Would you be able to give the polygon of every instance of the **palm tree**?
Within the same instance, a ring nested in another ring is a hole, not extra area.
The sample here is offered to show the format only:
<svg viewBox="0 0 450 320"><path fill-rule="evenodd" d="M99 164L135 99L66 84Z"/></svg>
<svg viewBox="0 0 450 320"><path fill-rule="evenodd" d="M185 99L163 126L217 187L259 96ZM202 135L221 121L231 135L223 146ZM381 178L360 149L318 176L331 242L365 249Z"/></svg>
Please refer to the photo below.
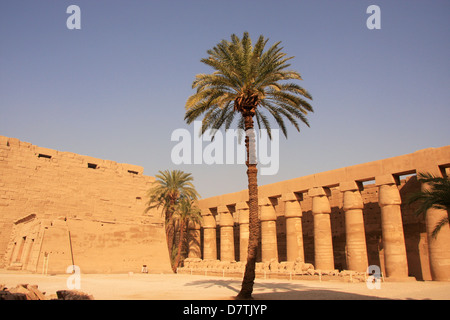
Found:
<svg viewBox="0 0 450 320"><path fill-rule="evenodd" d="M223 40L212 49L207 51L208 57L200 61L216 70L211 74L197 74L192 86L197 92L189 97L186 103L185 121L189 124L203 115L201 134L205 133L206 129L211 129L212 134L221 127L229 129L235 119L237 120L237 127L246 131L245 141L247 156L246 164L247 168L249 199L249 238L248 257L241 290L237 297L241 299L251 299L255 275L255 267L259 236L257 169L255 158L255 146L252 140L254 136L254 117L259 129L266 129L271 139L271 125L265 113L272 115L282 132L287 138L287 130L284 122L285 118L300 132L298 120L309 126L306 115L313 110L312 106L303 98L312 99L309 93L297 84L289 81L302 79L299 73L288 69L290 57L281 51L280 42L276 43L264 51L268 40L261 35L254 45L246 31L241 39L233 33L231 41Z"/></svg>
<svg viewBox="0 0 450 320"><path fill-rule="evenodd" d="M427 210L431 208L446 210L448 215L450 211L450 181L448 178L435 176L429 173L419 173L418 176L419 181L428 186L427 189L413 194L409 197L407 203L411 204L419 200L420 204L416 211L416 215L426 214ZM436 237L439 232L444 225L449 223L449 218L447 214L447 217L442 218L435 227L432 233L432 237Z"/></svg>
<svg viewBox="0 0 450 320"><path fill-rule="evenodd" d="M179 232L178 237L178 245L177 252L175 260L173 267L174 271L179 267L181 260L181 254L183 245L186 241L186 229L190 223L200 223L202 219L201 210L195 205L191 199L185 198L181 198L174 213L172 217Z"/></svg>
<svg viewBox="0 0 450 320"><path fill-rule="evenodd" d="M190 173L186 173L180 170L165 171L161 171L155 176L157 179L153 183L147 194L149 198L145 212L147 212L154 208L158 209L162 207L162 213L165 217L166 236L169 252L173 253L174 231L174 226L172 217L180 200L180 199L184 199L196 200L200 197L192 182L193 178ZM172 265L173 267L173 259L171 259Z"/></svg>

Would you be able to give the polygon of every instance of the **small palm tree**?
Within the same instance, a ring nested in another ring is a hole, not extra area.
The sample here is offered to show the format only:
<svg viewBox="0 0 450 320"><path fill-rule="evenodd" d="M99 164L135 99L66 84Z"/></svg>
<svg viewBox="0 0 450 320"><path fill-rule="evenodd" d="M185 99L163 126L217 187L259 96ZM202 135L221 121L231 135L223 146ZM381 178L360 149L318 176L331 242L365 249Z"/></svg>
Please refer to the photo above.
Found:
<svg viewBox="0 0 450 320"><path fill-rule="evenodd" d="M419 181L430 186L427 189L413 194L409 197L407 203L410 204L419 201L420 203L416 211L417 215L426 214L427 210L431 208L438 209L447 210L448 215L450 211L450 180L443 177L437 177L429 173L418 173L418 179ZM432 236L435 238L443 226L449 223L449 217L447 216L440 220L432 232Z"/></svg>
<svg viewBox="0 0 450 320"><path fill-rule="evenodd" d="M201 210L195 205L193 201L187 198L181 198L174 213L172 217L175 226L178 231L178 243L177 252L175 260L173 267L174 271L178 268L181 262L181 254L184 243L185 244L187 236L186 230L190 222L191 223L199 223L202 221Z"/></svg>
<svg viewBox="0 0 450 320"><path fill-rule="evenodd" d="M237 297L243 299L251 299L255 275L255 267L259 236L257 170L255 155L255 145L252 140L254 136L254 118L259 128L267 129L269 138L271 138L271 125L265 113L273 117L285 136L287 132L284 120L286 119L299 131L299 121L309 126L306 115L314 109L304 98L313 99L307 91L291 80L302 80L300 73L288 69L290 65L288 61L293 57L287 57L282 51L279 41L265 51L268 40L261 35L253 46L249 35L246 31L241 39L233 33L231 41L223 40L212 49L207 51L208 57L200 61L216 70L211 74L198 74L192 85L197 92L189 97L186 103L185 121L189 124L203 115L201 134L210 128L213 133L222 127L229 129L235 119L238 127L246 132L245 142L247 154L247 168L249 199L249 238L248 257L241 290Z"/></svg>
<svg viewBox="0 0 450 320"><path fill-rule="evenodd" d="M172 217L181 198L182 199L196 200L200 197L192 182L193 178L191 174L178 170L166 171L161 171L156 175L156 179L147 194L149 200L145 212L155 208L162 208L162 213L165 217L165 221L166 235L169 252L173 252L174 232L174 226ZM173 259L171 259L172 265L173 267Z"/></svg>

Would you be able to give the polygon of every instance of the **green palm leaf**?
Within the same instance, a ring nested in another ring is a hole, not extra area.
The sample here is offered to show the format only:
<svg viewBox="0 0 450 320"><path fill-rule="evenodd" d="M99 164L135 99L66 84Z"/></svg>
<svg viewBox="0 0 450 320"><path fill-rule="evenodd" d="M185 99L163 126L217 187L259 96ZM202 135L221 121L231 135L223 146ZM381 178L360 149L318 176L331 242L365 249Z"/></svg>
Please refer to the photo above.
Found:
<svg viewBox="0 0 450 320"><path fill-rule="evenodd" d="M426 190L411 194L407 200L407 204L410 205L414 203L418 203L418 207L415 211L416 215L423 215L427 214L427 211L432 208L450 211L450 181L448 178L435 176L429 173L418 173L418 181L428 186ZM449 223L448 217L440 220L440 221L435 227L432 233L432 237L436 237L438 233L444 225Z"/></svg>
<svg viewBox="0 0 450 320"><path fill-rule="evenodd" d="M231 37L231 41L223 40L212 49L207 51L208 57L200 60L205 64L213 68L214 72L210 74L201 74L197 75L191 87L197 91L187 99L185 119L188 124L203 116L202 134L208 129L220 129L223 125L226 130L232 126L233 121L237 121L242 124L243 109L246 104L254 102L258 112L254 111L259 129L267 129L270 137L271 124L268 115L273 119L285 136L287 136L286 120L293 125L299 132L300 128L299 122L309 126L306 116L309 112L313 112L313 108L306 99L312 99L312 95L298 84L290 81L302 79L298 72L286 69L290 66L288 62L294 57L286 57L279 42L264 50L269 40L262 36L260 36L254 46L249 35L246 31L241 39L234 33ZM238 111L242 114L238 117L233 111Z"/></svg>

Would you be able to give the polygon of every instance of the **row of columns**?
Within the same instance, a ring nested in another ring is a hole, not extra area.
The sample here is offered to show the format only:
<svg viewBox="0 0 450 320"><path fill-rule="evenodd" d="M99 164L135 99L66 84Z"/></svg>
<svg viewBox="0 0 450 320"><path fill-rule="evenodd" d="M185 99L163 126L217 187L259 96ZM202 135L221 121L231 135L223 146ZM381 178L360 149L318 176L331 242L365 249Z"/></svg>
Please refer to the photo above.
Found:
<svg viewBox="0 0 450 320"><path fill-rule="evenodd" d="M401 211L401 197L395 180L392 175L376 177L376 184L378 188L378 201L381 211L381 223L385 270L386 276L393 278L408 278L408 269ZM365 272L368 266L368 260L363 215L363 202L358 183L354 181L341 183L339 187L343 195L343 207L345 218L347 266L349 270ZM334 270L334 259L330 216L331 210L326 188L317 187L308 190L308 196L312 198L312 212L314 221L314 240L315 268L323 270ZM286 232L287 261L304 261L304 254L302 224L302 211L299 200L293 192L282 195L281 200L285 204ZM276 220L277 216L270 198L259 199L261 230L261 247L262 261L278 260ZM220 256L222 261L235 261L234 234L234 220L227 206L219 206L216 211L220 217L219 225L220 229ZM203 259L217 259L216 234L216 221L211 213L207 213L203 218L204 239L203 252ZM442 244L430 243L430 265L433 278L450 278L448 269L450 265L444 263L449 257L442 253ZM236 208L239 217L240 243L240 260L245 262L247 258L249 231L249 209L247 203L237 203Z"/></svg>

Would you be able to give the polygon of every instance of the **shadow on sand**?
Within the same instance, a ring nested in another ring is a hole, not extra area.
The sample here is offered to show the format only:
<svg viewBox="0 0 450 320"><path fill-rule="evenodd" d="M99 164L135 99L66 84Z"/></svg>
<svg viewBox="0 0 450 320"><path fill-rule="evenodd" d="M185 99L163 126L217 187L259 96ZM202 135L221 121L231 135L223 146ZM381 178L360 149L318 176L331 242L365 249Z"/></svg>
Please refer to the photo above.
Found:
<svg viewBox="0 0 450 320"><path fill-rule="evenodd" d="M255 282L253 294L253 298L256 300L391 300L391 299L353 293L344 292L330 289L316 288L300 284L282 283L267 283ZM203 280L195 280L184 285L199 287L206 289L214 287L221 287L226 288L233 292L229 298L231 299L239 293L241 285L241 280L232 280L207 279Z"/></svg>

